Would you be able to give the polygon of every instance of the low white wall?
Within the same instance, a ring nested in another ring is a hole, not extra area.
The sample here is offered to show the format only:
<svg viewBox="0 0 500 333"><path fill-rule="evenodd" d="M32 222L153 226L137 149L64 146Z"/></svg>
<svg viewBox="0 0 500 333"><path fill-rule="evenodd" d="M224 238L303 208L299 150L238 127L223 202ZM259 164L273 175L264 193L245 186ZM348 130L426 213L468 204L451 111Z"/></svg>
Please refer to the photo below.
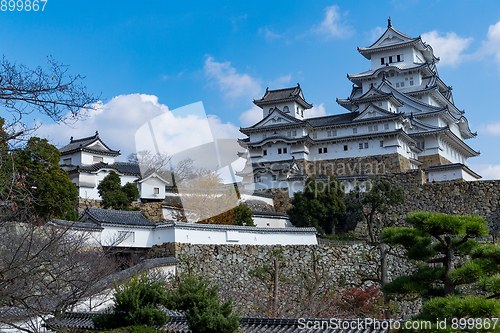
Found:
<svg viewBox="0 0 500 333"><path fill-rule="evenodd" d="M256 227L273 228L282 228L293 227L288 218L283 216L284 217L278 216L272 216L262 215L254 213L252 217L253 221L256 226Z"/></svg>

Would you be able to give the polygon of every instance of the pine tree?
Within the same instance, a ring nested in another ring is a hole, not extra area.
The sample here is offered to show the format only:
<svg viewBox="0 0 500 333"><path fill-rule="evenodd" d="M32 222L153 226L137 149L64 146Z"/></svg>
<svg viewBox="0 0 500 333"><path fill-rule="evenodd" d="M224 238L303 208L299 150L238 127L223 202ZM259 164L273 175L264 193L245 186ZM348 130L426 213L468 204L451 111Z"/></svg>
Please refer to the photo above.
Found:
<svg viewBox="0 0 500 333"><path fill-rule="evenodd" d="M473 215L469 216L451 215L427 212L409 213L405 220L413 227L395 227L385 228L381 235L382 240L390 244L402 246L407 250L406 257L420 264L417 270L411 275L401 276L383 286L383 290L388 293L413 295L417 297L431 298L423 306L421 313L415 318L419 319L435 321L439 318L491 318L500 316L500 304L497 299L500 295L500 248L495 244L489 244L479 243L475 238L488 235L487 223L483 218ZM468 295L462 294L458 287L462 285L472 285L481 290L481 295L475 294ZM460 257L467 260L459 261Z"/></svg>
<svg viewBox="0 0 500 333"><path fill-rule="evenodd" d="M304 186L304 191L295 193L292 203L293 207L287 211L291 223L298 227L315 227L321 233L331 234L334 230L334 227L343 216L345 212L344 195L344 186L334 177L330 177L328 181L318 181L312 178L308 178Z"/></svg>
<svg viewBox="0 0 500 333"><path fill-rule="evenodd" d="M111 171L101 182L98 186L98 192L102 199L101 204L104 208L111 208L119 210L127 210L132 202L137 200L139 197L139 192L137 188L134 184L128 183L121 187L121 181L119 175L114 172L115 171Z"/></svg>

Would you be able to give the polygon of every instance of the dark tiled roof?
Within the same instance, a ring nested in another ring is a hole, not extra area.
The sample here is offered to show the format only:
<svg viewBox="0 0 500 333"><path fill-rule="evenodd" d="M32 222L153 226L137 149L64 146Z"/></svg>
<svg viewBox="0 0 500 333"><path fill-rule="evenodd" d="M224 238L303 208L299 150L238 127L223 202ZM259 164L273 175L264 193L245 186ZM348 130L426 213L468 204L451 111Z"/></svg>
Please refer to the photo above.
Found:
<svg viewBox="0 0 500 333"><path fill-rule="evenodd" d="M88 137L74 140L72 136L69 144L59 149L62 155L64 155L83 150L107 155L116 156L120 155L120 152L115 150L110 149L99 137L97 130L95 134L96 135ZM88 147L97 141L100 141L104 147L96 146Z"/></svg>
<svg viewBox="0 0 500 333"><path fill-rule="evenodd" d="M389 326L389 320L380 320L378 325L366 325L364 320L350 319L338 320L336 325L341 326L350 327L346 329L340 328L334 328L330 323L330 318L318 319L306 319L300 320L295 318L291 319L285 318L272 318L242 317L240 324L240 332L247 333L281 332L294 333L301 333L310 332L313 330L303 327L308 324L310 328L314 328L314 323L318 322L323 326L321 330L314 329L314 332L335 333L359 332L382 333L388 332L388 329L381 328ZM48 326L53 329L69 328L70 329L95 329L91 318L100 313L66 313L56 318L52 318L48 320ZM190 333L186 318L182 314L177 311L166 310L169 319L164 328L166 330L172 330L179 333Z"/></svg>
<svg viewBox="0 0 500 333"><path fill-rule="evenodd" d="M279 217L288 218L289 216L287 214L278 212L259 211L254 211L253 214L253 215L268 216Z"/></svg>
<svg viewBox="0 0 500 333"><path fill-rule="evenodd" d="M167 222L165 223L156 225L157 229L167 228L171 228L175 227L195 230L206 229L218 230L251 231L258 233L312 233L316 234L317 232L316 228L309 227L279 228L257 227L242 226L230 225L206 224L195 223L175 222Z"/></svg>
<svg viewBox="0 0 500 333"><path fill-rule="evenodd" d="M94 222L98 224L104 223L111 224L115 224L131 226L155 226L155 223L151 222L145 218L141 211L131 211L113 210L103 209L97 208L87 207L82 218L86 218L84 217L87 216Z"/></svg>
<svg viewBox="0 0 500 333"><path fill-rule="evenodd" d="M326 126L331 125L335 125L352 122L359 114L358 112L348 112L350 113L345 113L337 115L334 115L319 117L310 118L306 120L312 127Z"/></svg>
<svg viewBox="0 0 500 333"><path fill-rule="evenodd" d="M256 171L260 169L264 169L273 172L277 172L291 169L296 165L296 161L294 159L290 159L288 160L278 161L262 162L252 163L253 170Z"/></svg>
<svg viewBox="0 0 500 333"><path fill-rule="evenodd" d="M77 170L85 171L90 172L96 172L102 169L111 169L115 170L119 173L124 174L135 175L140 176L141 174L139 165L135 163L117 162L111 164L100 162L99 163L88 165L77 166Z"/></svg>
<svg viewBox="0 0 500 333"><path fill-rule="evenodd" d="M239 191L243 194L247 194L255 196L259 196L269 198L274 198L274 194L273 196L272 194L260 191L253 191L245 190L241 190Z"/></svg>
<svg viewBox="0 0 500 333"><path fill-rule="evenodd" d="M74 229L92 231L92 230L96 231L100 231L104 229L97 224L90 222L80 222L70 221L58 219L53 219L48 222L51 224L57 226Z"/></svg>
<svg viewBox="0 0 500 333"><path fill-rule="evenodd" d="M422 169L422 170L426 172L431 171L447 170L452 169L463 169L467 171L478 178L482 178L481 176L473 171L467 166L461 163L455 163L453 164L439 165L427 167Z"/></svg>
<svg viewBox="0 0 500 333"><path fill-rule="evenodd" d="M312 104L307 103L304 98L300 85L298 85L295 87L282 89L272 90L267 89L266 92L262 98L257 100L253 100L255 105L262 106L275 103L285 102L287 101L296 100L300 104L307 109L312 108Z"/></svg>

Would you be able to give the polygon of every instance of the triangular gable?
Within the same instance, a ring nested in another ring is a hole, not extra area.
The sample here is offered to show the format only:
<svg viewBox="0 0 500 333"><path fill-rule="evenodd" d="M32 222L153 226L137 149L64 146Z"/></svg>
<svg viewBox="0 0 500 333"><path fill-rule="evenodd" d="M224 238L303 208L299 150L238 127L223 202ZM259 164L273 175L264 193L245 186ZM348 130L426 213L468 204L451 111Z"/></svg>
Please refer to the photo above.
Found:
<svg viewBox="0 0 500 333"><path fill-rule="evenodd" d="M396 114L383 109L371 103L369 103L367 107L361 112L359 116L352 120L355 121L371 118L388 116L392 116L396 115Z"/></svg>
<svg viewBox="0 0 500 333"><path fill-rule="evenodd" d="M255 128L273 125L288 124L296 123L300 123L304 121L302 121L282 112L278 108L274 108L272 112L268 114L265 118L256 124L251 127L251 128Z"/></svg>
<svg viewBox="0 0 500 333"><path fill-rule="evenodd" d="M87 148L91 148L101 150L109 150L100 139L99 139L95 141L90 143L85 146Z"/></svg>
<svg viewBox="0 0 500 333"><path fill-rule="evenodd" d="M442 129L447 128L445 127L440 127L429 124L426 122L410 117L410 122L411 120L412 127L416 132L425 131L430 131Z"/></svg>
<svg viewBox="0 0 500 333"><path fill-rule="evenodd" d="M156 178L158 179L167 185L170 185L171 183L171 182L167 180L167 179L160 175L156 172L151 172L153 173L148 173L150 174L143 178L142 177L137 179L136 182L141 183L142 183L152 178Z"/></svg>
<svg viewBox="0 0 500 333"><path fill-rule="evenodd" d="M383 92L372 85L371 85L369 90L366 93L356 99L374 98L379 97L386 97L390 96L390 93Z"/></svg>
<svg viewBox="0 0 500 333"><path fill-rule="evenodd" d="M399 31L390 25L382 35L375 43L368 47L369 48L375 48L381 46L385 46L389 44L394 44L403 42L407 42L414 41L416 38L411 37Z"/></svg>
<svg viewBox="0 0 500 333"><path fill-rule="evenodd" d="M402 93L393 87L392 84L385 79L383 79L377 89L388 93L392 93L395 97L402 102L407 109L404 113L412 113L410 112L419 113L435 112L437 111L444 110L445 108L433 106L420 101L417 99L406 94Z"/></svg>

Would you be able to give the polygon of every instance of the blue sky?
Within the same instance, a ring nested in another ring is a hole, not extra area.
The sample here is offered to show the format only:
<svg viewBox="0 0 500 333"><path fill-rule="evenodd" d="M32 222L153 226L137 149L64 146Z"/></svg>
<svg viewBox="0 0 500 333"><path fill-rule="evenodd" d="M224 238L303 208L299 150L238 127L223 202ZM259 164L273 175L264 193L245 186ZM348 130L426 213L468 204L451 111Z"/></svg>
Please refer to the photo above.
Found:
<svg viewBox="0 0 500 333"><path fill-rule="evenodd" d="M218 2L146 1L74 1L48 0L43 12L1 12L0 37L3 54L8 60L33 67L45 64L48 55L70 66L70 73L86 75L85 83L89 91L101 95L103 102L95 113L71 127L53 124L35 114L30 117L43 122L38 135L47 137L58 146L66 144L71 136L78 137L92 135L97 129L108 146L123 151L123 159L133 150L135 133L148 119L201 100L217 135L223 137L235 137L239 127L250 125L260 116L251 100L260 98L267 87L272 89L301 84L307 101L314 104L313 115L341 113L345 111L334 100L348 96L352 86L345 74L369 70L369 62L357 52L356 47L371 45L384 31L389 15L395 28L411 36L422 35L441 59L438 69L443 82L453 87L455 102L459 109L465 109L472 129L479 137L466 141L482 155L469 160L471 167L486 178L500 178L500 155L497 147L500 142L500 117L497 100L500 82L500 3L496 1L319 1L309 2L287 1ZM182 142L187 144L197 125L196 120L188 125L173 117L166 126L184 133Z"/></svg>

